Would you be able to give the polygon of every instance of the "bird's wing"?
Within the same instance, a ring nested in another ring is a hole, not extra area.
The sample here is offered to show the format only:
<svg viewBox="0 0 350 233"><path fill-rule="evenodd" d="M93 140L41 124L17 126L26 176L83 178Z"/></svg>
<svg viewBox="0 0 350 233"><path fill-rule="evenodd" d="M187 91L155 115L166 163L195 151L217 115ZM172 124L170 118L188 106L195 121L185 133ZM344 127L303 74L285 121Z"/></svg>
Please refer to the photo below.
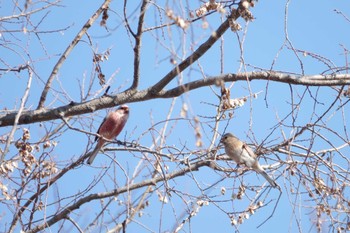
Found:
<svg viewBox="0 0 350 233"><path fill-rule="evenodd" d="M257 158L257 157L253 150L245 143L243 143L242 148L244 150L248 153L250 157L255 158L253 159Z"/></svg>
<svg viewBox="0 0 350 233"><path fill-rule="evenodd" d="M100 130L102 126L105 122L107 118L108 114L103 120L99 127L97 131L97 134L100 134ZM95 138L95 143L99 137L96 135Z"/></svg>

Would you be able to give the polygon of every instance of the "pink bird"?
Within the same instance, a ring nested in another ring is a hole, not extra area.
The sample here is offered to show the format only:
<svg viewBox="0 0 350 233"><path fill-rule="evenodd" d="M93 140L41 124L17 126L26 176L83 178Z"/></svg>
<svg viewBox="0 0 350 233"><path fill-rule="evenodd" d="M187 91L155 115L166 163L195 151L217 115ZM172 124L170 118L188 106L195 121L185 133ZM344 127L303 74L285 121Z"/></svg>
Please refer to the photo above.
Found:
<svg viewBox="0 0 350 233"><path fill-rule="evenodd" d="M96 136L95 141L98 140L97 144L93 151L89 153L89 158L87 162L87 164L91 164L106 141L107 138L107 140L111 140L118 136L122 130L128 119L129 115L129 107L126 105L122 105L115 111L109 112L101 124L97 132L101 137Z"/></svg>

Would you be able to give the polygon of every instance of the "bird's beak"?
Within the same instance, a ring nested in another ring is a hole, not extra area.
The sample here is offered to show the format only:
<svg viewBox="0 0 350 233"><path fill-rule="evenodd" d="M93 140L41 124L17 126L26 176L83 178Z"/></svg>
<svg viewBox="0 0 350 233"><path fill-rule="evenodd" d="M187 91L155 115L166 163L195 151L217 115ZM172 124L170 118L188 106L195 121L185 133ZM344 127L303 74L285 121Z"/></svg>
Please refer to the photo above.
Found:
<svg viewBox="0 0 350 233"><path fill-rule="evenodd" d="M129 107L126 105L122 105L122 107L121 105L119 109L122 109L125 113L129 113Z"/></svg>

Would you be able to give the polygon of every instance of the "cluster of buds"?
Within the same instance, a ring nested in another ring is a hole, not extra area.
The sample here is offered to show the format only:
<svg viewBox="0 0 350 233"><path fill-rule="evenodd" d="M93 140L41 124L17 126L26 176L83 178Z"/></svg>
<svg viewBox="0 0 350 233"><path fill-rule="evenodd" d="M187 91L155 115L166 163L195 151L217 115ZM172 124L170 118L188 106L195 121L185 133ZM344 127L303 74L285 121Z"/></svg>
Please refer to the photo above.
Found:
<svg viewBox="0 0 350 233"><path fill-rule="evenodd" d="M343 92L343 95L346 97L350 97L350 85L347 90Z"/></svg>
<svg viewBox="0 0 350 233"><path fill-rule="evenodd" d="M231 108L230 101L230 89L228 88L224 88L226 87L222 86L221 91L221 99L223 104L222 107L221 111L222 110L226 110Z"/></svg>
<svg viewBox="0 0 350 233"><path fill-rule="evenodd" d="M106 10L105 8L102 14L102 19L100 23L100 26L105 27L106 25L107 19L109 18L108 11L108 7Z"/></svg>
<svg viewBox="0 0 350 233"><path fill-rule="evenodd" d="M14 169L18 167L18 163L15 161L12 160L8 161L3 161L0 165L0 174L4 174L5 175L9 173L14 171Z"/></svg>
<svg viewBox="0 0 350 233"><path fill-rule="evenodd" d="M110 50L109 49L104 52L102 53L95 53L93 58L93 62L96 63L102 62L109 59L110 54Z"/></svg>
<svg viewBox="0 0 350 233"><path fill-rule="evenodd" d="M237 31L241 30L242 27L241 26L236 20L240 17L241 17L246 21L251 21L255 18L254 17L250 11L249 9L250 7L254 7L255 3L253 0L241 0L238 6L237 11L236 9L232 9L231 12L231 14L228 19L230 27L232 31Z"/></svg>
<svg viewBox="0 0 350 233"><path fill-rule="evenodd" d="M201 147L203 146L202 135L201 131L200 122L198 118L196 116L194 119L195 126L195 130L196 144L197 147Z"/></svg>
<svg viewBox="0 0 350 233"><path fill-rule="evenodd" d="M224 13L225 11L223 7L220 3L218 3L214 0L209 0L211 1L207 2L200 7L200 8L195 11L196 16L199 17L203 16L203 15L212 10L215 10L221 13ZM195 16L191 15L192 18Z"/></svg>
<svg viewBox="0 0 350 233"><path fill-rule="evenodd" d="M252 14L249 9L250 7L254 7L255 4L253 0L241 0L241 2L240 2L237 10L239 15L246 21L251 21L255 18L254 17Z"/></svg>
<svg viewBox="0 0 350 233"><path fill-rule="evenodd" d="M106 84L105 83L105 76L102 71L102 69L100 63L106 60L108 60L110 54L110 50L108 48L108 50L101 54L97 53L94 54L93 58L93 62L96 66L95 65L95 70L98 75L98 77L100 85Z"/></svg>
<svg viewBox="0 0 350 233"><path fill-rule="evenodd" d="M261 201L257 202L259 203L249 206L248 210L247 210L242 213L238 215L238 217L231 216L230 218L231 222L232 225L236 225L241 224L243 223L245 219L249 219L251 215L253 215L255 212L255 210L263 206L263 202Z"/></svg>
<svg viewBox="0 0 350 233"><path fill-rule="evenodd" d="M53 162L48 161L44 161L41 163L41 167L40 172L36 173L35 176L37 178L44 178L52 175L57 173L58 171L58 170L55 163Z"/></svg>
<svg viewBox="0 0 350 233"><path fill-rule="evenodd" d="M230 91L228 88L224 88L224 86L221 90L221 98L223 103L222 108L221 110L223 111L229 109L234 109L240 107L242 107L245 103L247 101L247 97L238 98L232 99L230 97Z"/></svg>
<svg viewBox="0 0 350 233"><path fill-rule="evenodd" d="M188 114L188 105L185 103L183 103L180 114L181 117L186 118L187 118Z"/></svg>
<svg viewBox="0 0 350 233"><path fill-rule="evenodd" d="M52 141L48 140L49 141L45 141L43 145L44 150L45 149L49 148L53 146L54 148L57 144L57 142L56 141Z"/></svg>
<svg viewBox="0 0 350 233"><path fill-rule="evenodd" d="M21 156L21 161L24 163L25 167L23 171L23 173L26 177L27 176L31 173L33 164L36 164L36 160L32 153L33 149L33 147L27 142L30 138L30 131L24 127L23 132L22 138L21 142L19 139L15 144L15 145L19 152L20 158Z"/></svg>
<svg viewBox="0 0 350 233"><path fill-rule="evenodd" d="M246 97L242 97L242 98L231 99L230 98L229 103L232 108L236 108L241 107L244 105L247 100L247 98Z"/></svg>
<svg viewBox="0 0 350 233"><path fill-rule="evenodd" d="M228 19L229 23L229 24L231 31L235 32L241 30L242 28L240 24L233 18L235 17L231 17ZM234 9L232 9L232 12L236 12L236 10Z"/></svg>
<svg viewBox="0 0 350 233"><path fill-rule="evenodd" d="M225 195L226 192L226 188L225 187L221 187L221 194L224 195Z"/></svg>
<svg viewBox="0 0 350 233"><path fill-rule="evenodd" d="M23 132L22 139L24 141L26 141L30 139L30 133L29 129L25 128L23 128Z"/></svg>
<svg viewBox="0 0 350 233"><path fill-rule="evenodd" d="M237 199L241 200L245 194L245 192L246 188L242 185L238 187L240 188L239 189L237 194L232 194L232 199Z"/></svg>
<svg viewBox="0 0 350 233"><path fill-rule="evenodd" d="M41 200L36 206L36 210L40 210L39 211L43 210L44 206L44 204Z"/></svg>
<svg viewBox="0 0 350 233"><path fill-rule="evenodd" d="M336 189L332 189L327 186L323 180L324 179L319 178L315 178L313 181L313 186L314 184L316 194L320 195L323 194L327 195L327 196L335 194L337 191Z"/></svg>
<svg viewBox="0 0 350 233"><path fill-rule="evenodd" d="M251 205L249 206L247 211L248 211L250 215L253 215L257 209L261 208L263 206L263 202L262 201L258 201L257 204Z"/></svg>
<svg viewBox="0 0 350 233"><path fill-rule="evenodd" d="M10 200L11 198L11 196L8 191L8 187L5 185L0 181L0 189L1 193L4 198L0 197L0 201L4 199L6 200Z"/></svg>
<svg viewBox="0 0 350 233"><path fill-rule="evenodd" d="M209 206L209 201L200 199L198 200L197 200L196 204L201 207L204 206Z"/></svg>
<svg viewBox="0 0 350 233"><path fill-rule="evenodd" d="M189 25L189 22L186 20L178 16L175 16L174 12L170 9L169 9L167 10L166 11L166 16L170 19L174 21L176 25L177 25L181 28L183 29L187 29Z"/></svg>
<svg viewBox="0 0 350 233"><path fill-rule="evenodd" d="M196 201L196 205L192 205L192 211L190 212L190 216L193 217L197 215L197 212L198 214L200 210L203 206L207 206L209 205L209 201L200 199Z"/></svg>
<svg viewBox="0 0 350 233"><path fill-rule="evenodd" d="M159 201L165 204L167 204L169 201L167 196L162 194L159 190L156 191L158 196Z"/></svg>
<svg viewBox="0 0 350 233"><path fill-rule="evenodd" d="M250 215L248 213L244 212L244 213L239 214L237 218L236 218L233 216L230 217L231 223L231 225L236 225L241 224L243 223L245 219L249 219Z"/></svg>

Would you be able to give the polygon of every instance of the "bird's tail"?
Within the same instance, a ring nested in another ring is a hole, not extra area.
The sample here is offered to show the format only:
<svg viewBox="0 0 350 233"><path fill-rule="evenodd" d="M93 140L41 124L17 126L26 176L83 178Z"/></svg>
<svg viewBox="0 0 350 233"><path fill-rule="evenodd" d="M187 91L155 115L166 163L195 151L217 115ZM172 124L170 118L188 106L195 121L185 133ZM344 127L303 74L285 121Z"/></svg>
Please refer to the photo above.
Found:
<svg viewBox="0 0 350 233"><path fill-rule="evenodd" d="M277 183L276 184L275 180L270 177L264 170L261 170L260 173L270 184L271 186L275 188L279 187Z"/></svg>
<svg viewBox="0 0 350 233"><path fill-rule="evenodd" d="M99 144L97 144L93 151L89 152L89 157L87 163L87 164L91 165L97 155L100 150L101 146L100 148Z"/></svg>

